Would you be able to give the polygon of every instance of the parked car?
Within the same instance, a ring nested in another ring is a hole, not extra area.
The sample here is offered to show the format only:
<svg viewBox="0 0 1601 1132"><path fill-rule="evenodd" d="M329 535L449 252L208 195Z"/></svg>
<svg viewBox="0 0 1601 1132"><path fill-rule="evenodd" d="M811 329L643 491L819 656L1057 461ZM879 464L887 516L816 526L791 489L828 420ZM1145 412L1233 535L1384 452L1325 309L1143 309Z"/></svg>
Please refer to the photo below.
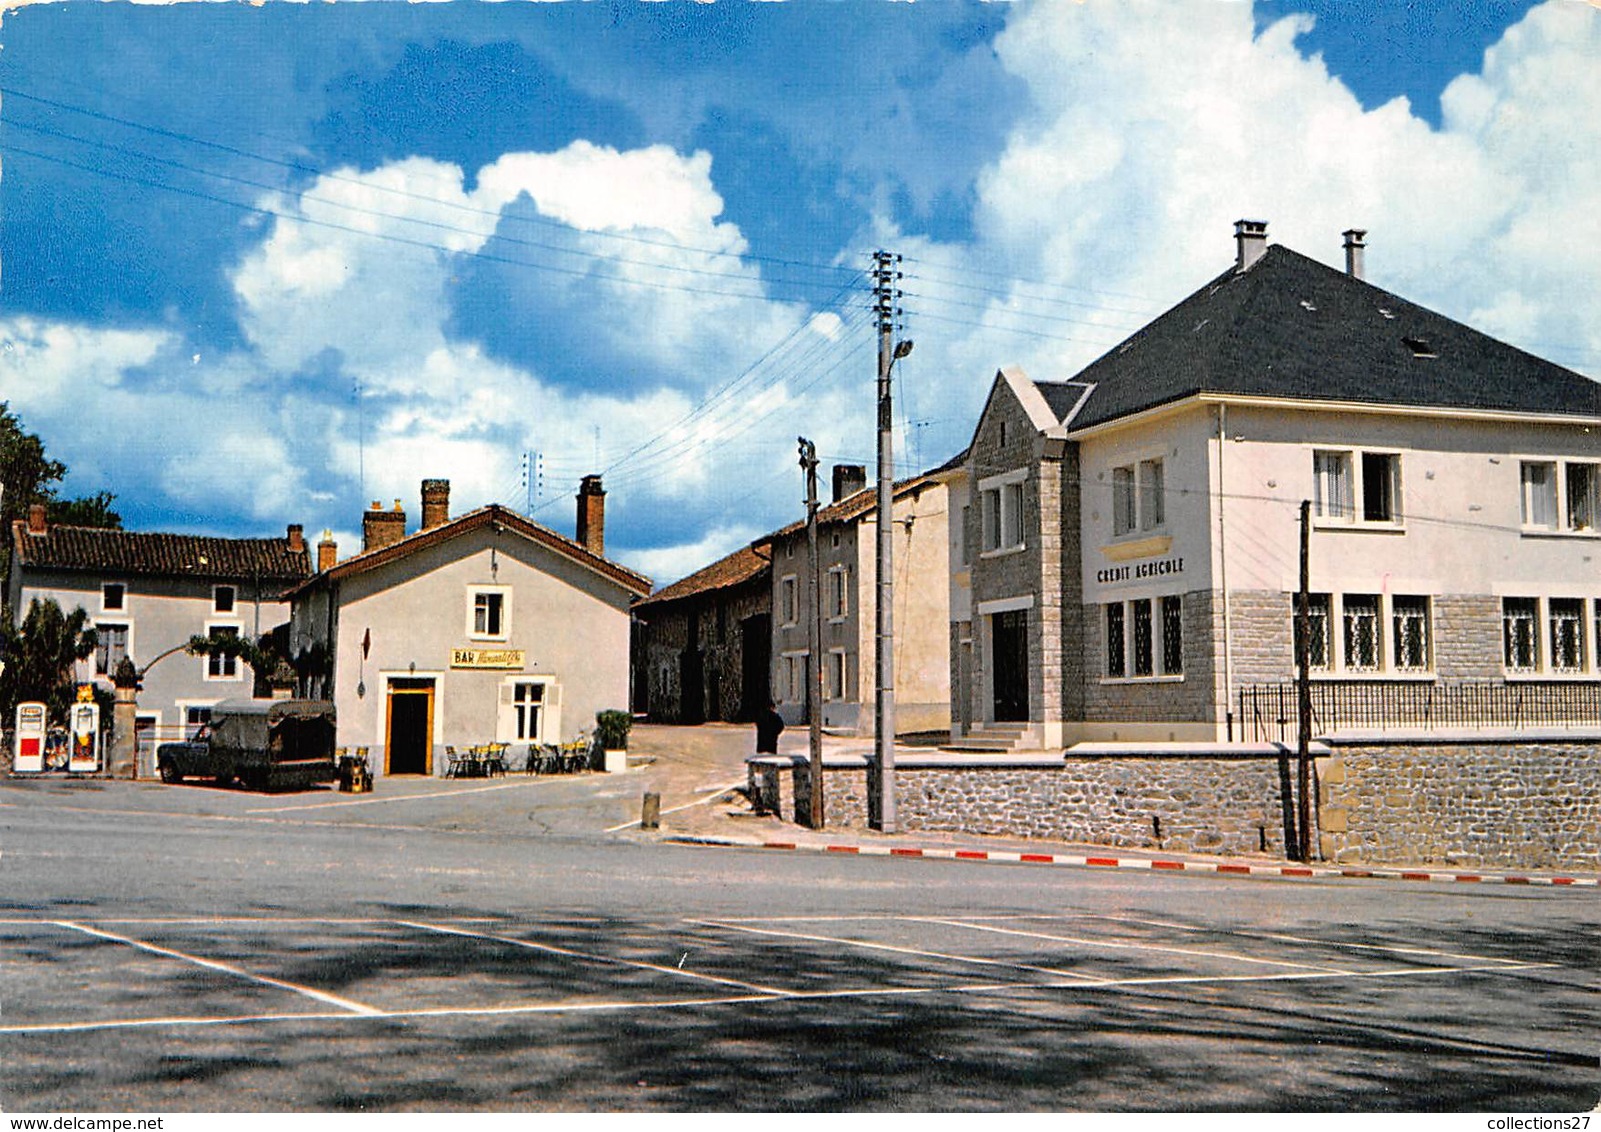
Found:
<svg viewBox="0 0 1601 1132"><path fill-rule="evenodd" d="M187 777L210 778L223 785L237 780L249 790L302 788L335 780L337 773L335 754L336 720L334 704L324 701L296 700L236 700L220 703L212 709L210 724L189 741L163 744L157 748L157 767L163 782L176 783Z"/></svg>

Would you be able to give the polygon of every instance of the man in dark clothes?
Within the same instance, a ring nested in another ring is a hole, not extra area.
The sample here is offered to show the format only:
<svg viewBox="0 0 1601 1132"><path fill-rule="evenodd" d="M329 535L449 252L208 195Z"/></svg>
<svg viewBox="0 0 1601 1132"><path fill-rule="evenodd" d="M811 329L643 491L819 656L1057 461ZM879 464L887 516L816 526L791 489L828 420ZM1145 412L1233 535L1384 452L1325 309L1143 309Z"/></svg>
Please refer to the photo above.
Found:
<svg viewBox="0 0 1601 1132"><path fill-rule="evenodd" d="M770 699L764 711L758 715L756 722L757 743L756 750L758 754L776 754L778 738L785 725Z"/></svg>

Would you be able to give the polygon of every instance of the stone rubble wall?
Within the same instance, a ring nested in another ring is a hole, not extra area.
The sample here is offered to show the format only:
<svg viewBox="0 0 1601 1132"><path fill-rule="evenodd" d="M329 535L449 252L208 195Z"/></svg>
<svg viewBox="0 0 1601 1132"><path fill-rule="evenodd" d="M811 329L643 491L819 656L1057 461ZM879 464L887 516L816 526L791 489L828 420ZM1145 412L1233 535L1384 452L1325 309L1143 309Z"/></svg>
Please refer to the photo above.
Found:
<svg viewBox="0 0 1601 1132"><path fill-rule="evenodd" d="M1336 755L1320 764L1321 844L1325 858L1336 862L1429 863L1491 868L1601 868L1601 742L1533 742L1336 745Z"/></svg>
<svg viewBox="0 0 1601 1132"><path fill-rule="evenodd" d="M1507 869L1601 869L1601 739L1358 741L1320 740L1316 771L1318 842L1323 860L1380 865L1428 864ZM898 826L903 832L932 831L1027 838L1179 852L1285 855L1285 831L1292 805L1295 758L1255 752L1221 754L1215 747L1205 752L1157 751L1073 757L1024 765L964 765L958 760L909 760L896 767ZM752 793L763 810L805 824L809 769L803 760L778 759L751 764ZM871 770L859 759L849 766L828 765L823 779L828 829L867 828Z"/></svg>

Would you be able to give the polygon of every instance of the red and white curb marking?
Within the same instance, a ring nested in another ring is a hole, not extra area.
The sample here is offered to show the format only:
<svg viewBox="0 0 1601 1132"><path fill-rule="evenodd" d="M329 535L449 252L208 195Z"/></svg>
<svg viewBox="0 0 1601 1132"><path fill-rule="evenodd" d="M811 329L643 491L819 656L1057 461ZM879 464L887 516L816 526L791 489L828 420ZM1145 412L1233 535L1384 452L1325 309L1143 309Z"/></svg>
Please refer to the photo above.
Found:
<svg viewBox="0 0 1601 1132"><path fill-rule="evenodd" d="M1304 879L1326 877L1436 882L1591 887L1601 885L1601 878L1591 877L1501 875L1373 868L1285 865L1257 865L1217 862L1071 855L1018 851L925 848L876 845L816 844L675 835L664 840L689 845L809 851L831 854L978 861L1082 867Z"/></svg>

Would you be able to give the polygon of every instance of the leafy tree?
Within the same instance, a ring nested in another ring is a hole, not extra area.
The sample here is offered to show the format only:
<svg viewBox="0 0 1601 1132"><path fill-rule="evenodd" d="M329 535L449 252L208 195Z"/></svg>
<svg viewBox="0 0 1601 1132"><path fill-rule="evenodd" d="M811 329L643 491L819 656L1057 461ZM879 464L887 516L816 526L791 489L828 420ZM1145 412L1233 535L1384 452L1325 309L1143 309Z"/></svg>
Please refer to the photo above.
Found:
<svg viewBox="0 0 1601 1132"><path fill-rule="evenodd" d="M47 516L49 523L54 524L122 530L122 518L112 507L115 497L112 493L104 491L69 500L49 499Z"/></svg>
<svg viewBox="0 0 1601 1132"><path fill-rule="evenodd" d="M12 719L18 702L39 701L46 703L52 720L63 720L76 695L75 663L93 655L99 640L85 610L80 607L66 614L55 600L34 598L20 628L4 630L5 666L0 675L0 709L7 720Z"/></svg>

